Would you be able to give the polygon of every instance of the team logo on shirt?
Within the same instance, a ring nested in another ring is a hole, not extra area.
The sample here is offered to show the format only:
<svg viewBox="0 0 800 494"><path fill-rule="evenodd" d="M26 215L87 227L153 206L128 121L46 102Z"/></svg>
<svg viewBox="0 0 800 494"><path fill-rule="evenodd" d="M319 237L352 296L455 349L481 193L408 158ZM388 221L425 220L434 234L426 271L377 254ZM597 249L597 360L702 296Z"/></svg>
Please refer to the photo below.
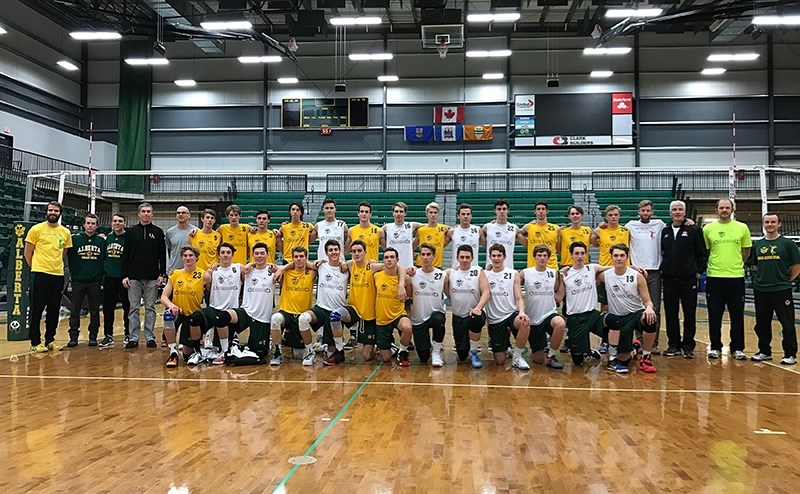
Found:
<svg viewBox="0 0 800 494"><path fill-rule="evenodd" d="M182 280L178 280L177 285L178 287L182 287L184 285L184 281Z"/></svg>
<svg viewBox="0 0 800 494"><path fill-rule="evenodd" d="M719 231L718 234L720 238L721 236L721 238L725 236L725 231Z"/></svg>
<svg viewBox="0 0 800 494"><path fill-rule="evenodd" d="M253 285L257 285L259 282L260 281L256 278L254 278L251 280L251 284Z"/></svg>
<svg viewBox="0 0 800 494"><path fill-rule="evenodd" d="M496 285L495 281L490 281L489 284L490 289L494 289Z"/></svg>
<svg viewBox="0 0 800 494"><path fill-rule="evenodd" d="M537 289L541 288L542 284L540 281L537 281L533 283L535 289Z"/></svg>
<svg viewBox="0 0 800 494"><path fill-rule="evenodd" d="M325 232L326 234L330 233L330 228L325 228Z"/></svg>
<svg viewBox="0 0 800 494"><path fill-rule="evenodd" d="M421 281L420 283L420 287L421 289L425 289L427 285L428 284L424 281Z"/></svg>
<svg viewBox="0 0 800 494"><path fill-rule="evenodd" d="M330 274L326 274L325 278L327 282L332 280L332 276Z"/></svg>
<svg viewBox="0 0 800 494"><path fill-rule="evenodd" d="M229 234L228 237L228 239L232 241L234 240L234 236L233 234Z"/></svg>
<svg viewBox="0 0 800 494"><path fill-rule="evenodd" d="M399 238L400 233L399 230L395 230L393 233L393 237L396 239Z"/></svg>
<svg viewBox="0 0 800 494"><path fill-rule="evenodd" d="M358 281L360 277L360 274L358 273L354 273L353 276L354 280Z"/></svg>
<svg viewBox="0 0 800 494"><path fill-rule="evenodd" d="M460 287L462 286L464 282L463 281L462 279L457 279L456 281L456 285Z"/></svg>
<svg viewBox="0 0 800 494"><path fill-rule="evenodd" d="M381 285L381 290L384 291L388 290L388 285L384 283L382 284Z"/></svg>
<svg viewBox="0 0 800 494"><path fill-rule="evenodd" d="M612 285L613 290L618 291L622 290L621 289L621 287L617 284L613 284L615 285Z"/></svg>
<svg viewBox="0 0 800 494"><path fill-rule="evenodd" d="M575 285L579 287L582 285L582 279L580 278L576 278L575 281Z"/></svg>
<svg viewBox="0 0 800 494"><path fill-rule="evenodd" d="M467 239L466 235L461 235L460 240L463 242L465 242Z"/></svg>

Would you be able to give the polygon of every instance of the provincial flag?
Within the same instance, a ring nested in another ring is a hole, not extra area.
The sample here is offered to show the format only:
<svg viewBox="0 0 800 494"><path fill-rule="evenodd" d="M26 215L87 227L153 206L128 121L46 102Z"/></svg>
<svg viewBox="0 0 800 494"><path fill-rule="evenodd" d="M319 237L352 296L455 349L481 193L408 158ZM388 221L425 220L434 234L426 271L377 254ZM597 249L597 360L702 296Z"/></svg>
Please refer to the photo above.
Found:
<svg viewBox="0 0 800 494"><path fill-rule="evenodd" d="M464 106L448 106L446 107L434 107L434 118L433 123L438 124L449 124L464 123Z"/></svg>
<svg viewBox="0 0 800 494"><path fill-rule="evenodd" d="M438 125L434 127L434 140L437 141L450 142L463 141L464 125Z"/></svg>
<svg viewBox="0 0 800 494"><path fill-rule="evenodd" d="M432 141L434 134L434 126L430 125L425 126L405 126L404 131L404 140L408 142L425 142Z"/></svg>
<svg viewBox="0 0 800 494"><path fill-rule="evenodd" d="M493 129L491 125L464 125L464 139L468 141L491 141L493 137Z"/></svg>

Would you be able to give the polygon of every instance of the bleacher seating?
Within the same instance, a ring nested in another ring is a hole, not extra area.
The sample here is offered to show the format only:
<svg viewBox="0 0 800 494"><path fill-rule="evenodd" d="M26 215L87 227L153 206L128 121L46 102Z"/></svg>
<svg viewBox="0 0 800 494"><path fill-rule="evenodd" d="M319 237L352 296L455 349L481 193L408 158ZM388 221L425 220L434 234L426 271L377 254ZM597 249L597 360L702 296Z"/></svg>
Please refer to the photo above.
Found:
<svg viewBox="0 0 800 494"><path fill-rule="evenodd" d="M289 220L289 204L293 202L302 202L304 198L304 192L286 193L251 193L253 192L243 193L239 192L234 202L242 209L240 222L255 225L255 217L258 210L264 209L270 212L270 228L278 228L283 221ZM222 218L218 218L218 223L227 223L227 219L223 216ZM310 222L307 211L305 219Z"/></svg>
<svg viewBox="0 0 800 494"><path fill-rule="evenodd" d="M653 217L661 219L665 222L669 220L669 204L673 199L672 192L668 190L638 191L634 190L630 191L620 191L595 191L595 197L598 204L599 216L604 218L604 212L606 207L612 204L619 206L621 210L620 224L624 224L629 221L639 219L638 214L638 205L641 200L648 199L653 202Z"/></svg>
<svg viewBox="0 0 800 494"><path fill-rule="evenodd" d="M399 193L395 194L383 193L332 193L325 196L335 200L337 208L337 218L346 222L350 227L359 224L358 213L358 204L363 201L369 202L372 206L372 223L378 226L394 221L391 207L394 203L402 201L408 206L406 221L412 221L427 223L427 218L425 214L425 206L436 199L434 193ZM321 209L316 221L322 220L324 215ZM443 217L439 220L443 222Z"/></svg>

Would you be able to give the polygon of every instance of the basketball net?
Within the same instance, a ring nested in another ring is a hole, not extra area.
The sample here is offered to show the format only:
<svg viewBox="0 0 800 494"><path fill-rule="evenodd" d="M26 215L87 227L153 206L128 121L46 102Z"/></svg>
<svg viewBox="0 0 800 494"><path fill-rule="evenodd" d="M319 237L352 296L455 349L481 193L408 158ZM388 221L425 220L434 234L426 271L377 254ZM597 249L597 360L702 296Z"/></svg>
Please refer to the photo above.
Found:
<svg viewBox="0 0 800 494"><path fill-rule="evenodd" d="M437 46L436 48L438 52L441 59L445 59L447 55L448 49L447 43L445 41L441 41Z"/></svg>

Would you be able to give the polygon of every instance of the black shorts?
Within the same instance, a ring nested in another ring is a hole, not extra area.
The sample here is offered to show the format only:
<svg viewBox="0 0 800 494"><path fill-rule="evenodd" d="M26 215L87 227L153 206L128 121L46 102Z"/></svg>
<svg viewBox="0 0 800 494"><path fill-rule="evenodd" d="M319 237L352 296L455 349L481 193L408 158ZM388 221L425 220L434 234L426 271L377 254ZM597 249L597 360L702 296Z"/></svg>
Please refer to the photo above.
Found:
<svg viewBox="0 0 800 494"><path fill-rule="evenodd" d="M491 346L492 352L496 353L505 352L510 346L510 335L513 334L516 338L517 330L514 326L514 320L519 315L518 311L515 311L501 322L495 323L489 323L489 333L491 341Z"/></svg>

